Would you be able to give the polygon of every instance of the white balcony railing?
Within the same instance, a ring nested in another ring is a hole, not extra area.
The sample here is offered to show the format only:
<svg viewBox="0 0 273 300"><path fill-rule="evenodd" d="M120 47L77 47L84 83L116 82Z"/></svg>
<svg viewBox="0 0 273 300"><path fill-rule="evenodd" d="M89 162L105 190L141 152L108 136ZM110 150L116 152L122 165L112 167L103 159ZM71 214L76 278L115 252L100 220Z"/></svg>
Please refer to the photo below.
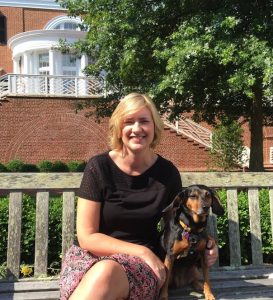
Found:
<svg viewBox="0 0 273 300"><path fill-rule="evenodd" d="M43 96L47 97L58 96L81 97L102 97L106 95L106 85L103 77L87 77L65 76L39 75L11 74L6 74L0 77L0 98L10 95L21 96L25 95L34 96Z"/></svg>

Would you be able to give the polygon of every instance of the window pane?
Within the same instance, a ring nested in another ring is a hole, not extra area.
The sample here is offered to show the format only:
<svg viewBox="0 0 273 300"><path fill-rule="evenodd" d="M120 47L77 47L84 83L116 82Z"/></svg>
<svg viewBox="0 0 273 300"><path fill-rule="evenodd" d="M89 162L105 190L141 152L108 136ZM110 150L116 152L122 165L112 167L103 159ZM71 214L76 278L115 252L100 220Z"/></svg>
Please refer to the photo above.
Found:
<svg viewBox="0 0 273 300"><path fill-rule="evenodd" d="M4 15L0 15L0 43L2 44L6 44L6 17Z"/></svg>
<svg viewBox="0 0 273 300"><path fill-rule="evenodd" d="M76 71L74 71L64 70L63 73L63 75L70 76L76 76Z"/></svg>
<svg viewBox="0 0 273 300"><path fill-rule="evenodd" d="M68 67L75 67L76 65L76 59L75 55L67 54L65 54L62 56L62 60L63 66Z"/></svg>
<svg viewBox="0 0 273 300"><path fill-rule="evenodd" d="M39 54L39 68L48 67L49 67L49 54L47 53L42 53L44 54Z"/></svg>
<svg viewBox="0 0 273 300"><path fill-rule="evenodd" d="M78 26L76 23L69 22L65 22L64 25L64 29L71 30L76 30Z"/></svg>

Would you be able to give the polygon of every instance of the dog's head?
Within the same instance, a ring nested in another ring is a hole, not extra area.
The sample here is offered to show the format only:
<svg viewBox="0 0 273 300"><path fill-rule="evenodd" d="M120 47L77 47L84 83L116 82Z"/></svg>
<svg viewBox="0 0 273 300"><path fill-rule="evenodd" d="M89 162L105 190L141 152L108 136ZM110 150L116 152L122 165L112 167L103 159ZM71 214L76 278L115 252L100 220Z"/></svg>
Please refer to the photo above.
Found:
<svg viewBox="0 0 273 300"><path fill-rule="evenodd" d="M224 210L215 191L212 189L204 185L191 185L184 189L178 194L170 205L163 210L163 216L165 215L168 219L172 215L180 214L182 210L191 216L194 223L204 222L207 218L210 208L212 208L212 212L218 215L223 215Z"/></svg>

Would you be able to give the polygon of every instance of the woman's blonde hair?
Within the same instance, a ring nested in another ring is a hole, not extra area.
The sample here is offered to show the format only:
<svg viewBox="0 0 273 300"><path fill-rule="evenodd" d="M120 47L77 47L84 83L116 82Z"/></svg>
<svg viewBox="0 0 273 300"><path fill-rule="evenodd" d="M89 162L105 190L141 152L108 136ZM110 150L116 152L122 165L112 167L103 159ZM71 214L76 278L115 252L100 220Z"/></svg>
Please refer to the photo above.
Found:
<svg viewBox="0 0 273 300"><path fill-rule="evenodd" d="M155 127L154 138L150 146L153 150L160 141L161 135L164 125L156 108L151 98L144 94L136 93L131 93L126 96L122 98L114 111L110 119L109 124L109 142L111 149L115 149L122 150L123 144L121 135L122 129L122 124L127 115L132 114L136 112L145 107L149 109L151 113Z"/></svg>

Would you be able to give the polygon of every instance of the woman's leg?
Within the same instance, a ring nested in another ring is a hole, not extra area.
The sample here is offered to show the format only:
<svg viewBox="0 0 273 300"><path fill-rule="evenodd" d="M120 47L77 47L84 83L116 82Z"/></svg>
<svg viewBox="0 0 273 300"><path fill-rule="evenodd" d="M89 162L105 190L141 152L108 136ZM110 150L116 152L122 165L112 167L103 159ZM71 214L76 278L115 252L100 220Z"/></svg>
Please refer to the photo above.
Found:
<svg viewBox="0 0 273 300"><path fill-rule="evenodd" d="M129 295L129 284L128 279L124 270L122 266L118 263L112 260L103 260L98 262L86 273L77 287L68 300L110 300L127 299Z"/></svg>

